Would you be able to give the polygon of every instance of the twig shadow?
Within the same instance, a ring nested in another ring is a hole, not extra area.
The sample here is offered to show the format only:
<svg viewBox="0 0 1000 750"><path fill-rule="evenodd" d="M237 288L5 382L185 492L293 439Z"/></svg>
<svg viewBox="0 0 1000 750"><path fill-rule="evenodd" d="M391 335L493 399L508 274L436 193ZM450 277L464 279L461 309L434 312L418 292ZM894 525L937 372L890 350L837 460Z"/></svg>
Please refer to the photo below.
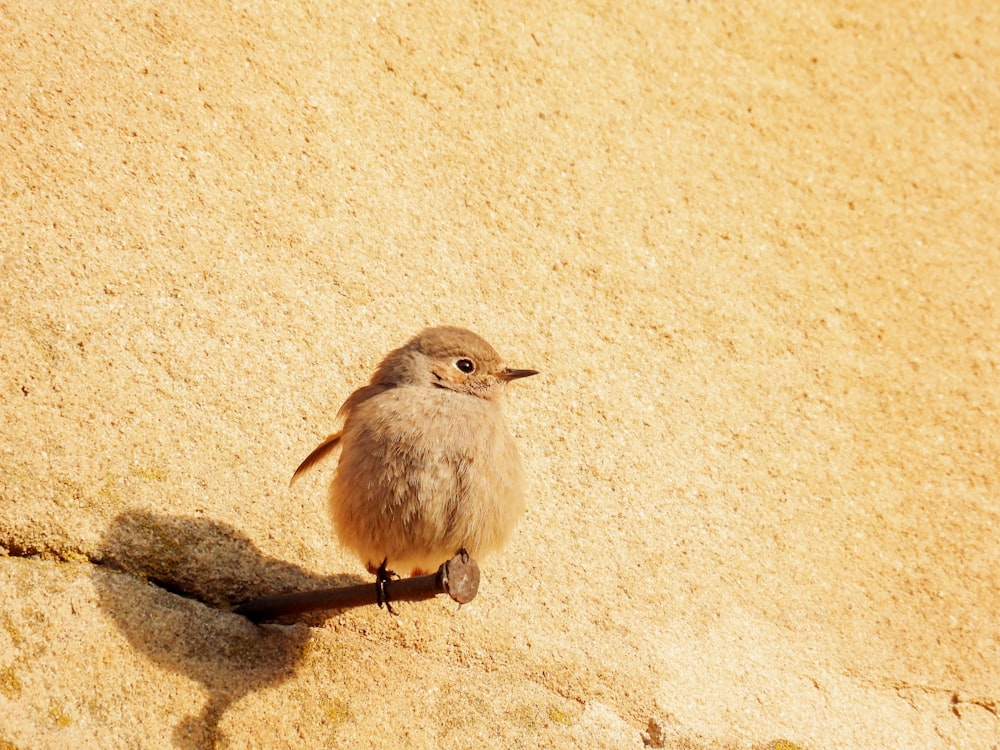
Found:
<svg viewBox="0 0 1000 750"><path fill-rule="evenodd" d="M229 705L251 691L280 683L292 675L309 641L309 630L302 621L322 622L324 615L312 615L291 627L278 625L258 626L228 610L241 601L271 594L336 587L360 582L356 576L316 576L296 565L266 557L244 536L226 524L198 518L181 518L131 510L114 519L103 541L94 577L101 605L134 648L162 667L201 682L209 696L200 715L186 718L174 729L174 746L187 750L213 747L220 742L218 725Z"/></svg>

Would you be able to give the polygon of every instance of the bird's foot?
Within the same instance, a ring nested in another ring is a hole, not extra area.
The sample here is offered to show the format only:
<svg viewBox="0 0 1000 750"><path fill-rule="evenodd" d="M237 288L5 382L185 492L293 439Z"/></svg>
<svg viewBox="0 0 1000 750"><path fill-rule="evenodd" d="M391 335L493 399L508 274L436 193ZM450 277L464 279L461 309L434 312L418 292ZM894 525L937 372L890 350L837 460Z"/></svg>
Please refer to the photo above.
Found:
<svg viewBox="0 0 1000 750"><path fill-rule="evenodd" d="M378 605L381 609L384 606L391 615L397 615L390 602L389 589L388 583L394 578L399 576L393 571L387 569L387 565L388 559L386 558L379 567L376 572L376 596Z"/></svg>

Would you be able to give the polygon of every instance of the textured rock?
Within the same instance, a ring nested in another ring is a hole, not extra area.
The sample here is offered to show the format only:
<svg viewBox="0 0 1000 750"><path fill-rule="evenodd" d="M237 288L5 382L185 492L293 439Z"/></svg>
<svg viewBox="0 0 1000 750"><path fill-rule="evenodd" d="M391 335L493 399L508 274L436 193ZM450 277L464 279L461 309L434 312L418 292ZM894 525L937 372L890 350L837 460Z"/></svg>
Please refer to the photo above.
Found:
<svg viewBox="0 0 1000 750"><path fill-rule="evenodd" d="M1000 267L997 10L982 1L935 7L819 4L695 5L402 6L342 3L107 3L0 8L0 523L0 747L622 747L732 747L983 748L997 744L1000 680L998 347ZM525 462L529 510L506 553L484 561L478 598L460 609L443 600L401 605L396 620L374 607L257 628L227 610L244 597L368 580L358 562L336 546L325 513L323 471L289 488L291 470L334 425L336 408L387 351L426 324L466 325L541 375L509 396L507 412Z"/></svg>

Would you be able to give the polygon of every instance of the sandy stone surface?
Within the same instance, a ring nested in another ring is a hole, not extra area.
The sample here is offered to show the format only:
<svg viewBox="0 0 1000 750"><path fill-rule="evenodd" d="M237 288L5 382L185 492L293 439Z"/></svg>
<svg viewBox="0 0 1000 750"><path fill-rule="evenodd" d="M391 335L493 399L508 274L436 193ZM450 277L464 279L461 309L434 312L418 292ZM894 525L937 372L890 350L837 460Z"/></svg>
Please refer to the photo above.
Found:
<svg viewBox="0 0 1000 750"><path fill-rule="evenodd" d="M0 3L0 609L0 748L582 747L761 748L1000 748L1000 218L1000 17L995 3L622 4L167 3ZM257 628L228 610L251 595L368 581L362 566L335 544L324 506L329 465L289 488L291 470L335 425L335 410L389 349L430 324L462 324L482 334L514 364L543 372L511 387L506 411L524 457L529 509L507 551L484 561L479 597L459 610L447 600L400 604L397 619L371 606Z"/></svg>

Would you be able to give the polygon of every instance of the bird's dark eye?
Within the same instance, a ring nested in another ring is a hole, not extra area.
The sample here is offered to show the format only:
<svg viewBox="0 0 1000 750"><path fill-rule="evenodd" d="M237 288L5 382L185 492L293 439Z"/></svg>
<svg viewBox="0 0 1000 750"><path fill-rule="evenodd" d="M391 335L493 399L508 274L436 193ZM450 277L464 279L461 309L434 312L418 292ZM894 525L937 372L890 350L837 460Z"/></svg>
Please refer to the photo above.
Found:
<svg viewBox="0 0 1000 750"><path fill-rule="evenodd" d="M475 371L475 364L469 359L464 358L456 360L455 365L460 371L466 374L470 374Z"/></svg>

